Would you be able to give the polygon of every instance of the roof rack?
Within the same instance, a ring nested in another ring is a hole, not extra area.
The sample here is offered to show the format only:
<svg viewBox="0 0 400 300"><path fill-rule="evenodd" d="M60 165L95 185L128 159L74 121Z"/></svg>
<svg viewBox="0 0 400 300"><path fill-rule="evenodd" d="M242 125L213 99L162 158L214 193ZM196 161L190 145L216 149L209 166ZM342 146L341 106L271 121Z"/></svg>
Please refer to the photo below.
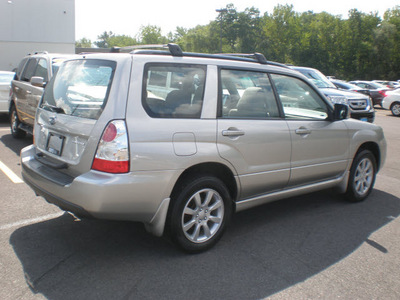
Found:
<svg viewBox="0 0 400 300"><path fill-rule="evenodd" d="M128 52L132 54L147 54L170 55L180 57L184 56L191 57L219 59L231 60L251 62L256 63L273 65L288 68L286 65L274 62L268 61L262 53L242 54L244 53L229 53L209 54L199 53L183 52L179 45L172 43L166 44L160 44L138 45L123 47L122 48L116 47L112 48L110 52ZM162 50L156 50L158 49L164 49Z"/></svg>
<svg viewBox="0 0 400 300"><path fill-rule="evenodd" d="M146 50L153 49L160 49L160 48L164 49L168 49L171 55L176 56L183 56L183 52L179 45L173 43L170 43L166 44L153 44L141 45L137 45L122 47L115 47L111 48L111 52L126 52L135 53L135 50L146 49Z"/></svg>

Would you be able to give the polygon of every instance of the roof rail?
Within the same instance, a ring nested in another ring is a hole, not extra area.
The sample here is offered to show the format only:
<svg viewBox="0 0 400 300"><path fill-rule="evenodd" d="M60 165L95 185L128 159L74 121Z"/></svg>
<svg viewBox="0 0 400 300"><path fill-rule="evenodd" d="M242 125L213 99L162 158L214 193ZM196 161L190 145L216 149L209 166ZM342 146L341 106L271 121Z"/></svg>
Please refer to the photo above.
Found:
<svg viewBox="0 0 400 300"><path fill-rule="evenodd" d="M48 52L47 51L37 51L33 53L29 53L28 55L44 54L48 54Z"/></svg>
<svg viewBox="0 0 400 300"><path fill-rule="evenodd" d="M231 56L235 57L239 57L250 58L255 60L261 64L267 64L268 62L264 55L261 53L220 53L217 55Z"/></svg>

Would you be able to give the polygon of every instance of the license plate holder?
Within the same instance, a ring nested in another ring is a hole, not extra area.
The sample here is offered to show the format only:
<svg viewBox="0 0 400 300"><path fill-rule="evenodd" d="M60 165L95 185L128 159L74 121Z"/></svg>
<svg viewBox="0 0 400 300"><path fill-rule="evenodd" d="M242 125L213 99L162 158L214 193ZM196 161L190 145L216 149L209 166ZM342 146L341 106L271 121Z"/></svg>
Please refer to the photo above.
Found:
<svg viewBox="0 0 400 300"><path fill-rule="evenodd" d="M49 133L47 142L46 149L48 152L58 156L61 156L64 144L65 138L64 136L52 133Z"/></svg>

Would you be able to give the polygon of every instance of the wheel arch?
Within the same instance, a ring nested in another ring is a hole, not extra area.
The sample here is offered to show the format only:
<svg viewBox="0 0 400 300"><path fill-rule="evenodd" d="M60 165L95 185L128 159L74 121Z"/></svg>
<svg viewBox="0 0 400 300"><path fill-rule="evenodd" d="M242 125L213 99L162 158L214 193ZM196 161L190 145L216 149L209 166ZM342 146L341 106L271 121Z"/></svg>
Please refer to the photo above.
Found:
<svg viewBox="0 0 400 300"><path fill-rule="evenodd" d="M400 105L400 101L398 100L393 101L390 105L389 109L390 109L393 115L398 116L400 115L395 115L393 111L394 104L395 105Z"/></svg>
<svg viewBox="0 0 400 300"><path fill-rule="evenodd" d="M208 175L214 176L222 181L226 186L230 194L232 202L234 211L235 209L234 201L237 197L238 193L238 184L232 171L225 165L220 163L214 162L209 162L207 163L203 163L192 166L187 169L180 175L173 188L171 194L171 199L180 192L185 184L185 182L191 180L199 174Z"/></svg>
<svg viewBox="0 0 400 300"><path fill-rule="evenodd" d="M369 150L374 155L376 163L377 171L379 171L381 166L381 155L379 147L375 142L368 142L361 144L354 156L355 158L357 155L357 154L364 150Z"/></svg>
<svg viewBox="0 0 400 300"><path fill-rule="evenodd" d="M393 101L390 105L390 108L394 107L393 106L393 105L398 104L400 104L400 101L398 100Z"/></svg>

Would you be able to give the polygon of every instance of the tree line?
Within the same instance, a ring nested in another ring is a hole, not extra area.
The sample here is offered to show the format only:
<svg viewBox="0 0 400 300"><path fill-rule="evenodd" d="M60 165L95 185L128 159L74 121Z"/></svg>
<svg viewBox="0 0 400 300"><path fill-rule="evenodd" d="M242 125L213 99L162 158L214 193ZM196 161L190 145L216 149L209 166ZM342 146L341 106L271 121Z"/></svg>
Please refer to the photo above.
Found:
<svg viewBox="0 0 400 300"><path fill-rule="evenodd" d="M151 25L141 27L139 33L134 37L106 32L98 36L98 40L93 42L85 38L76 42L76 47L89 47L94 45L100 48L121 47L142 44L161 44L172 42L179 44L184 51L206 53L251 53L258 52L263 53L268 60L289 64L317 68L325 74L348 80L357 79L371 80L376 79L396 80L400 79L400 5L386 11L381 19L377 12L367 14L355 9L350 10L347 19L324 12L316 13L309 11L300 13L293 10L293 5L279 5L274 8L272 14L267 12L262 15L256 7L247 8L241 12L236 9L233 4L228 4L225 9L221 9L215 20L206 25L200 25L189 29L178 26L175 31L163 36L160 27Z"/></svg>

